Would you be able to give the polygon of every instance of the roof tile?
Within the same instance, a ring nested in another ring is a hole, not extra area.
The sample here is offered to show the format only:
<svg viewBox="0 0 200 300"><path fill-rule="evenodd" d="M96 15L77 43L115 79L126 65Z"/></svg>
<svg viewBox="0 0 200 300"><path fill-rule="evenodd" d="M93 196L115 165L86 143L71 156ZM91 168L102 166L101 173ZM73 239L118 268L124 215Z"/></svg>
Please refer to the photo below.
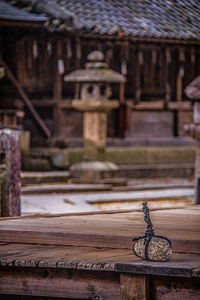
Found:
<svg viewBox="0 0 200 300"><path fill-rule="evenodd" d="M51 1L62 7L74 16L72 29L83 30L90 33L106 34L110 35L117 34L120 30L125 36L148 37L156 37L175 39L193 39L200 40L200 0L144 0L99 0L53 0ZM21 0L15 0L19 4ZM40 14L41 12L36 11Z"/></svg>

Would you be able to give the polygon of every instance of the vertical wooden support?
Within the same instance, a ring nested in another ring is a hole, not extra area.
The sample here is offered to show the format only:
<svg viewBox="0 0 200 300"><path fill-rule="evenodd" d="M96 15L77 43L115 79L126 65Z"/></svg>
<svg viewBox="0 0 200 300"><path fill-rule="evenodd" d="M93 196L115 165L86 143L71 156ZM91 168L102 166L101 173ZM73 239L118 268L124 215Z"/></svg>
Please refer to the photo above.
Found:
<svg viewBox="0 0 200 300"><path fill-rule="evenodd" d="M57 41L56 54L56 62L55 67L56 65L55 73L54 90L54 98L57 102L58 101L62 98L62 74L65 72L62 72L59 66L59 64L62 60L62 41Z"/></svg>
<svg viewBox="0 0 200 300"><path fill-rule="evenodd" d="M138 51L138 57L136 69L136 92L135 99L137 104L140 101L141 97L141 85L140 81L141 71L141 67L144 63L144 59L142 50L140 48Z"/></svg>
<svg viewBox="0 0 200 300"><path fill-rule="evenodd" d="M21 165L20 145L19 147L20 140L20 134L18 131L14 131L6 129L0 131L0 149L5 155L5 169L3 179L1 186L1 216L20 216L20 204L21 182L20 175Z"/></svg>
<svg viewBox="0 0 200 300"><path fill-rule="evenodd" d="M79 38L77 38L76 41L76 69L79 69L81 65L81 59L82 55L81 46L81 42ZM75 83L75 98L78 99L79 97L80 88L80 84L79 83Z"/></svg>
<svg viewBox="0 0 200 300"><path fill-rule="evenodd" d="M126 127L127 129L127 108L125 100L125 83L120 83L119 88L119 98L120 102L119 111L119 136L120 138L124 138ZM121 72L125 77L127 74L127 61L129 57L129 44L126 43L121 46Z"/></svg>
<svg viewBox="0 0 200 300"><path fill-rule="evenodd" d="M54 108L53 119L54 117L54 136L58 136L60 131L61 124L62 118L62 113L61 102L60 104L62 97L63 79L62 76L64 72L64 71L62 68L61 64L63 64L62 57L62 41L58 40L57 42L56 49L55 58L56 56L55 67L55 71L54 69L55 75L53 91L53 97L55 102L56 100L56 104Z"/></svg>
<svg viewBox="0 0 200 300"><path fill-rule="evenodd" d="M126 112L127 108L124 96L124 90L125 86L124 83L120 83L120 93L119 97L120 101L119 110L119 136L120 138L124 138L125 132L127 125L126 127L127 121L127 114Z"/></svg>
<svg viewBox="0 0 200 300"><path fill-rule="evenodd" d="M196 69L195 67L196 61L196 57L195 48L191 48L191 50L190 57L191 55L190 59L192 66L190 70L191 72L191 79L194 79L196 74L195 69Z"/></svg>
<svg viewBox="0 0 200 300"><path fill-rule="evenodd" d="M111 61L111 60L113 56L113 51L112 44L109 42L106 43L107 49L105 57L105 60L108 66L109 69Z"/></svg>
<svg viewBox="0 0 200 300"><path fill-rule="evenodd" d="M171 57L171 53L169 48L167 48L165 52L166 62L166 66L165 83L165 105L166 107L168 103L171 99L171 93L170 76L170 71Z"/></svg>
<svg viewBox="0 0 200 300"><path fill-rule="evenodd" d="M185 56L184 49L180 48L179 51L179 67L177 79L177 101L181 101L182 99L182 79L184 75L184 68Z"/></svg>
<svg viewBox="0 0 200 300"><path fill-rule="evenodd" d="M25 66L25 41L22 39L18 41L16 46L17 66L17 78L19 83L22 83L26 77Z"/></svg>
<svg viewBox="0 0 200 300"><path fill-rule="evenodd" d="M195 166L195 202L196 204L200 204L200 142L198 141L196 149L196 153Z"/></svg>
<svg viewBox="0 0 200 300"><path fill-rule="evenodd" d="M124 273L125 274L120 274L120 292L121 300L147 300L149 299L148 290L148 284L147 277L143 275L139 275Z"/></svg>

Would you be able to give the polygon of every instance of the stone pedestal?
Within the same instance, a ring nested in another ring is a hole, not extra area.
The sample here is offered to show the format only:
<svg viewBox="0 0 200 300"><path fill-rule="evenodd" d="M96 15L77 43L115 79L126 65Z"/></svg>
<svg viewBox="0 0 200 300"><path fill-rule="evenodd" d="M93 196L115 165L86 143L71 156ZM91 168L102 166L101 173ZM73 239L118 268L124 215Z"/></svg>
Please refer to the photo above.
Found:
<svg viewBox="0 0 200 300"><path fill-rule="evenodd" d="M84 115L84 150L85 158L87 159L104 160L105 149L107 128L107 116L105 112L85 112Z"/></svg>
<svg viewBox="0 0 200 300"><path fill-rule="evenodd" d="M107 132L107 112L112 109L118 107L118 101L99 101L93 102L85 100L74 100L72 104L74 108L84 111L83 127L84 149L84 162L78 163L74 165L70 168L72 179L74 182L97 183L107 178L112 178L117 176L118 166L111 162L104 161L105 159L105 152Z"/></svg>

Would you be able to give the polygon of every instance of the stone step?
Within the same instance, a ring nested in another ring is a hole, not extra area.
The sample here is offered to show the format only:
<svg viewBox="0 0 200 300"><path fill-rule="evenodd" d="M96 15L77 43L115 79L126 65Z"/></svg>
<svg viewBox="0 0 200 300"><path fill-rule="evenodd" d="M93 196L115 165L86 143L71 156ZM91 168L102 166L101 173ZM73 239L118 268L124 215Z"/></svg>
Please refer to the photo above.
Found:
<svg viewBox="0 0 200 300"><path fill-rule="evenodd" d="M22 185L35 184L55 183L67 183L68 180L70 176L70 172L66 171L55 171L41 172L35 171L37 172L32 171L32 172L25 171L27 172L21 172Z"/></svg>
<svg viewBox="0 0 200 300"><path fill-rule="evenodd" d="M194 183L188 180L181 181L177 182L172 180L168 183L160 181L160 184L145 183L145 179L144 182L140 184L135 183L124 186L116 185L116 182L112 183L112 181L108 181L107 184L69 184L59 184L61 183L53 184L38 184L23 186L21 191L23 195L30 194L30 195L39 194L63 193L71 193L94 192L105 192L109 191L116 192L129 192L146 191L150 190L151 191L171 190L182 189L184 194L184 190L189 188L194 190ZM173 196L173 190L172 193Z"/></svg>
<svg viewBox="0 0 200 300"><path fill-rule="evenodd" d="M75 193L88 192L103 191L107 191L111 190L111 185L101 184L44 184L46 185L40 184L36 185L35 183L35 185L31 185L22 187L21 191L23 195L28 194L42 194L61 193Z"/></svg>
<svg viewBox="0 0 200 300"><path fill-rule="evenodd" d="M163 178L167 177L182 178L192 178L194 175L194 163L175 163L171 164L148 164L120 165L119 175L120 177L131 178Z"/></svg>
<svg viewBox="0 0 200 300"><path fill-rule="evenodd" d="M119 192L107 191L102 192L98 191L90 193L83 192L81 193L46 194L38 194L32 195L24 194L21 198L22 215L37 214L61 214L77 212L103 211L106 210L128 210L137 209L141 210L143 200L144 201L148 201L149 207L152 208L163 208L182 207L188 204L191 204L194 197L194 189L192 188L178 189L180 188L168 189L163 190L133 191L127 191L126 193L123 191Z"/></svg>

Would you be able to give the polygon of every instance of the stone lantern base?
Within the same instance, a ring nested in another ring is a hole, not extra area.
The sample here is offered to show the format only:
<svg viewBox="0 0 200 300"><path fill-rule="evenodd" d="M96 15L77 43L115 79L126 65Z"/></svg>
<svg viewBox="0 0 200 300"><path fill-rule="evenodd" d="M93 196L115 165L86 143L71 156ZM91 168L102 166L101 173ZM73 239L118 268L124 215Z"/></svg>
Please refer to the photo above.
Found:
<svg viewBox="0 0 200 300"><path fill-rule="evenodd" d="M103 183L104 180L115 178L117 177L119 168L118 167L118 166L111 162L103 161L85 161L78 163L77 163L71 166L70 170L71 174L72 182L77 183Z"/></svg>

